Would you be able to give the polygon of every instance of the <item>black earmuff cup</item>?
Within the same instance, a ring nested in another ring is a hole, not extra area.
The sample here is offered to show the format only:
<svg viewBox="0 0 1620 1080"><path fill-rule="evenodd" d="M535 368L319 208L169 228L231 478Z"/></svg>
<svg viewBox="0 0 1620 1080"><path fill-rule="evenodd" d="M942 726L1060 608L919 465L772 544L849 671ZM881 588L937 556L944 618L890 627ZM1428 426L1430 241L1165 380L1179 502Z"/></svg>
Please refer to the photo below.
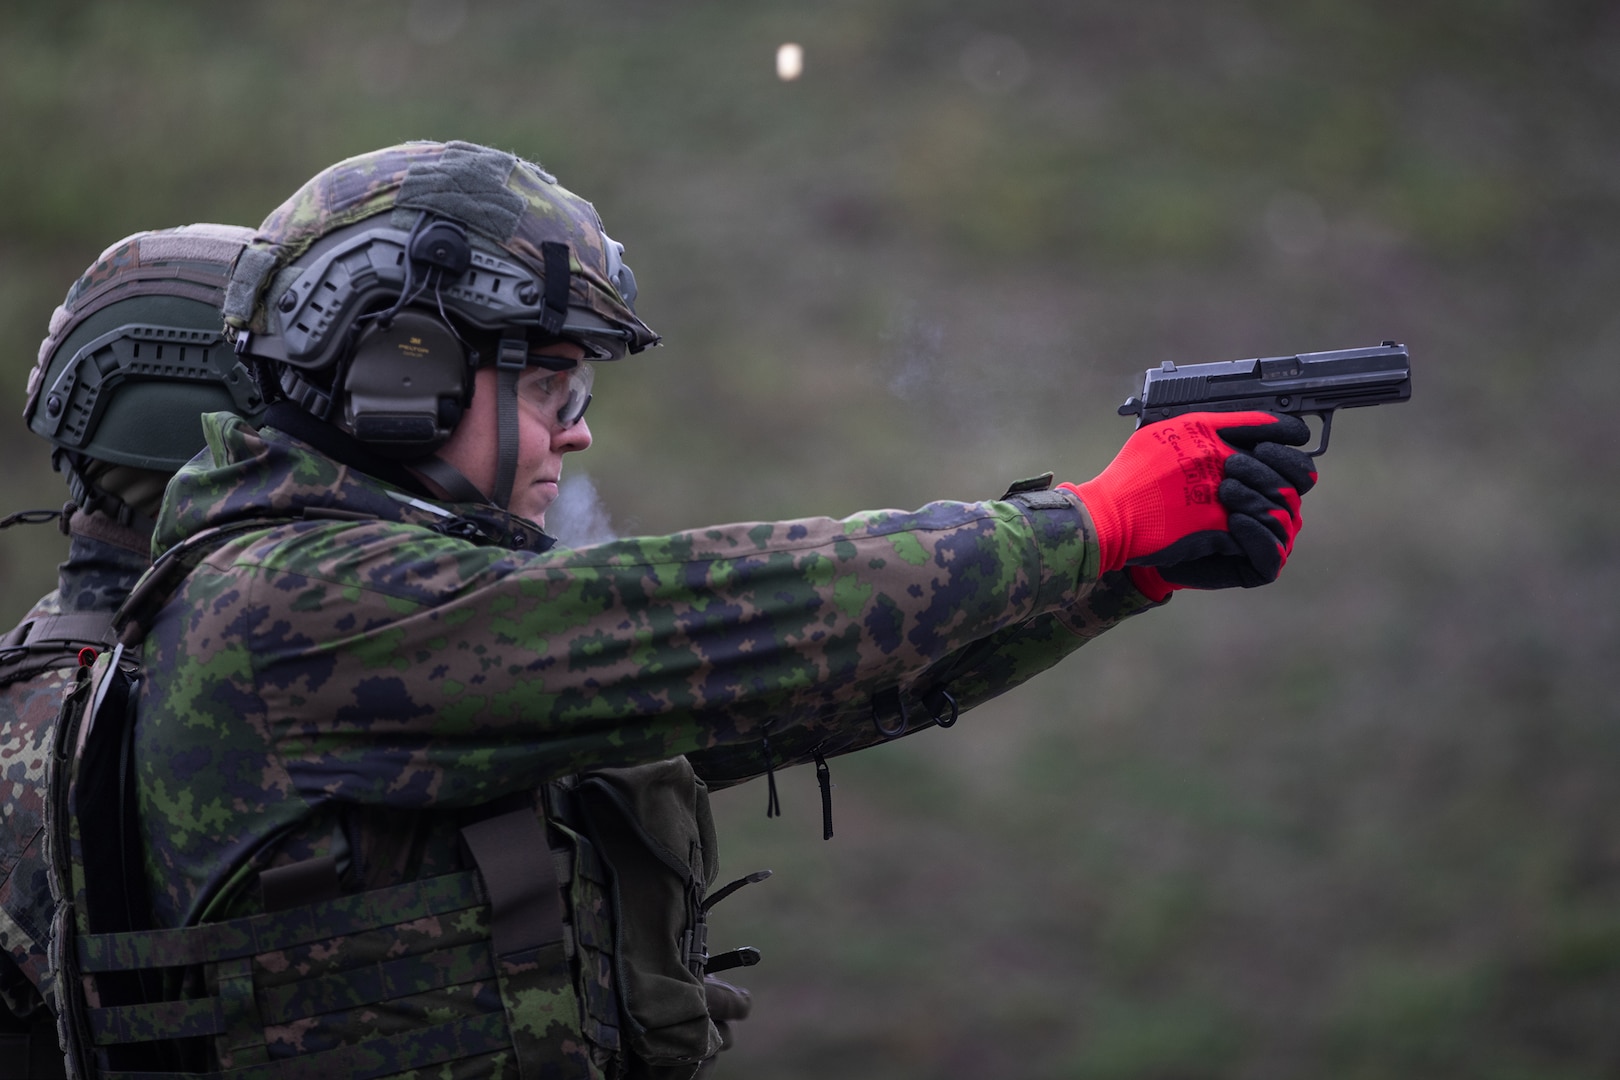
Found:
<svg viewBox="0 0 1620 1080"><path fill-rule="evenodd" d="M433 313L405 309L385 321L379 319L363 331L356 342L343 382L343 423L354 437L384 455L403 457L422 456L433 451L449 438L454 426L444 421L457 417L467 394L469 367L465 345L451 327Z"/></svg>

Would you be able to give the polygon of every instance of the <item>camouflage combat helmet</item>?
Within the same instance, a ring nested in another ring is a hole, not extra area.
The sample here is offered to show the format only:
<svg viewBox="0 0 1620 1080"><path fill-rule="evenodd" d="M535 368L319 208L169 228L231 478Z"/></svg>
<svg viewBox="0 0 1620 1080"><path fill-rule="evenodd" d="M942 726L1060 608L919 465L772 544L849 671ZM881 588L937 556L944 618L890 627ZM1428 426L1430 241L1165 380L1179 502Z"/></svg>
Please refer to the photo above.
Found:
<svg viewBox="0 0 1620 1080"><path fill-rule="evenodd" d="M516 378L530 363L572 372L565 426L577 421L589 399L590 365L534 353L546 345L569 341L583 347L587 361L616 359L658 343L658 336L634 314L635 280L622 258L623 246L607 237L595 209L538 166L506 152L464 142L412 142L349 158L319 173L269 216L237 264L223 310L243 356L253 358L286 399L377 453L424 471L457 497L506 505L516 458ZM450 436L471 399L474 370L492 364L500 371L499 456L495 493L479 492L433 454Z"/></svg>
<svg viewBox="0 0 1620 1080"><path fill-rule="evenodd" d="M195 225L136 233L107 248L73 286L52 317L29 380L24 418L31 430L54 444L53 466L66 475L74 502L86 511L100 509L126 523L146 524L168 478L205 445L200 414L228 410L253 420L264 407L260 392L225 337L220 308L232 265L253 236L252 230L216 224Z"/></svg>

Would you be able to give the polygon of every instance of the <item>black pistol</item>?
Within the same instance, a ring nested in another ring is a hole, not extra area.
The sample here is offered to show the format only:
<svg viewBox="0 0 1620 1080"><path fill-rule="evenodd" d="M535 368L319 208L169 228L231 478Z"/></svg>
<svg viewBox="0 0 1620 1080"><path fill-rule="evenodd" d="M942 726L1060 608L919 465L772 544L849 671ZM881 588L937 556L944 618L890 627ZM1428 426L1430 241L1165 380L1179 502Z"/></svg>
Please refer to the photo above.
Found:
<svg viewBox="0 0 1620 1080"><path fill-rule="evenodd" d="M1318 352L1286 356L1181 365L1168 361L1145 372L1141 394L1128 399L1118 410L1120 415L1137 415L1139 427L1192 411L1231 411L1254 410L1321 418L1322 428L1318 447L1306 452L1315 458L1327 449L1333 415L1336 409L1407 401L1411 392L1409 355L1404 345L1387 340L1379 347Z"/></svg>

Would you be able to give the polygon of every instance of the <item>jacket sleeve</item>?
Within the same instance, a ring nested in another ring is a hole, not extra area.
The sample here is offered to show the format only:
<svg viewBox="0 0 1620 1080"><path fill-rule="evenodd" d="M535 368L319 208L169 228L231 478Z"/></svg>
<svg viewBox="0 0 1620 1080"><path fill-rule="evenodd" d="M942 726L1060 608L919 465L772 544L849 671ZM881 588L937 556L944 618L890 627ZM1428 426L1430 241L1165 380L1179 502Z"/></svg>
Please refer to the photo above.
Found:
<svg viewBox="0 0 1620 1080"><path fill-rule="evenodd" d="M1097 545L1083 505L1071 499L1037 510L1009 502L934 503L913 512L875 511L848 518L733 525L538 555L479 548L400 522L300 522L231 543L208 557L155 622L146 647L154 670L169 671L172 683L142 705L149 735L184 729L189 743L209 730L260 740L303 797L414 807L479 803L582 769L758 744L764 732L807 755L819 740L847 734L848 750L869 739L871 698L944 678L970 706L1043 669L1146 601L1119 598L1117 582L1097 590Z"/></svg>
<svg viewBox="0 0 1620 1080"><path fill-rule="evenodd" d="M1038 675L1128 617L1158 605L1144 597L1122 572L1106 574L1071 607L1037 616L973 642L941 658L905 686L897 686L894 693L845 703L845 708L818 716L815 721L779 731L775 725L764 725L761 739L712 747L688 754L697 774L716 790L765 774L765 751L769 750L771 769L811 762L816 755L829 758L938 726Z"/></svg>

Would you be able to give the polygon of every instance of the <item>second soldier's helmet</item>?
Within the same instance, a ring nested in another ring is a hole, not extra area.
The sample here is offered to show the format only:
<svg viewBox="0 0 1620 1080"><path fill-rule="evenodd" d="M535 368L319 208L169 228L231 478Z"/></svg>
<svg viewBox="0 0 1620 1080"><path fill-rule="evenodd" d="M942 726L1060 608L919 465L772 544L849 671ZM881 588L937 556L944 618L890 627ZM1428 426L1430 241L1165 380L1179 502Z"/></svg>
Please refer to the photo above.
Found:
<svg viewBox="0 0 1620 1080"><path fill-rule="evenodd" d="M257 387L227 341L220 310L231 268L253 236L252 230L225 225L199 224L133 234L106 249L75 283L53 315L30 376L24 417L32 431L54 444L53 465L66 476L74 503L86 510L101 510L125 523L149 527L166 480L205 446L200 414L228 410L254 420L264 406Z"/></svg>
<svg viewBox="0 0 1620 1080"><path fill-rule="evenodd" d="M529 363L568 369L573 363L535 355L533 351L564 340L583 347L587 360L613 360L656 344L659 337L634 313L635 280L623 258L623 246L607 237L593 205L563 187L541 167L505 152L464 142L412 142L353 157L321 171L268 217L237 265L224 310L242 355L254 358L263 379L291 402L382 456L423 464L450 437L471 397L474 370L485 364L501 369L501 394L514 394L515 377ZM502 506L510 489L510 470L502 466L492 501ZM588 364L581 366L577 410L589 399Z"/></svg>

